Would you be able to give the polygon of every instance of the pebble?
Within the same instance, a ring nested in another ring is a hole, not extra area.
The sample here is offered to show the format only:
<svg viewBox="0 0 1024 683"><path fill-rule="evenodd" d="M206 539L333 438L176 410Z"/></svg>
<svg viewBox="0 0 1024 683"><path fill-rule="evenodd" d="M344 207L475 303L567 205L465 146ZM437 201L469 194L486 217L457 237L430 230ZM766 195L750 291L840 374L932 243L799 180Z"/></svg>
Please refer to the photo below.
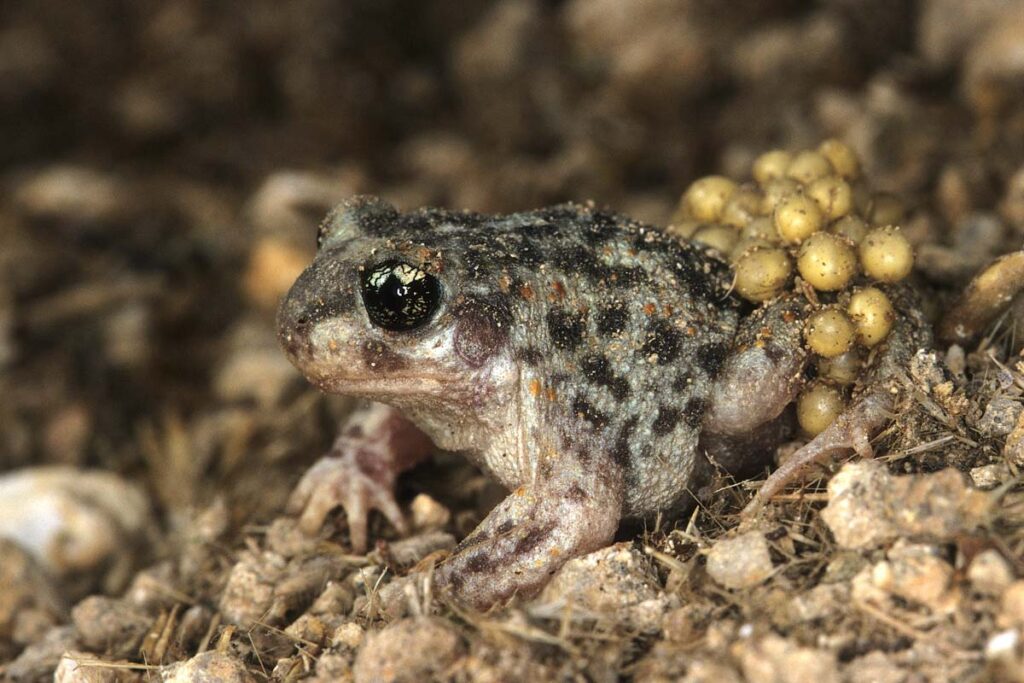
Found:
<svg viewBox="0 0 1024 683"><path fill-rule="evenodd" d="M125 208L129 205L128 193L122 182L113 176L92 168L70 165L55 165L39 172L25 180L15 191L15 204L30 218L47 221L59 221L75 227L99 227L115 222L124 217Z"/></svg>
<svg viewBox="0 0 1024 683"><path fill-rule="evenodd" d="M416 564L434 552L452 550L456 544L456 538L451 534L440 531L429 531L424 533L387 544L386 550L374 550L369 556L370 561L381 562L386 558L392 563L400 567L409 567Z"/></svg>
<svg viewBox="0 0 1024 683"><path fill-rule="evenodd" d="M451 519L451 512L443 505L427 494L421 493L414 498L410 504L411 519L413 528L417 530L430 530L442 528L448 524Z"/></svg>
<svg viewBox="0 0 1024 683"><path fill-rule="evenodd" d="M28 552L12 541L0 539L0 597L0 661L4 660L19 649L41 638L50 627L63 620L65 613L61 598L46 572Z"/></svg>
<svg viewBox="0 0 1024 683"><path fill-rule="evenodd" d="M844 678L848 683L909 683L907 672L892 662L888 654L880 651L874 651L851 661L843 670Z"/></svg>
<svg viewBox="0 0 1024 683"><path fill-rule="evenodd" d="M97 665L93 663L96 659L95 655L85 652L73 650L63 653L53 675L53 683L120 683L124 681L134 681L139 679L138 675L128 669L112 666Z"/></svg>
<svg viewBox="0 0 1024 683"><path fill-rule="evenodd" d="M668 600L662 591L649 560L630 543L619 543L569 561L554 575L537 600L535 611L539 614L561 614L568 609L610 619L614 622L627 623L640 630L650 631L659 629Z"/></svg>
<svg viewBox="0 0 1024 683"><path fill-rule="evenodd" d="M146 611L127 601L103 596L90 596L82 601L73 608L71 615L73 624L83 645L91 651L115 657L129 657L135 655L143 638L155 622L155 618Z"/></svg>
<svg viewBox="0 0 1024 683"><path fill-rule="evenodd" d="M83 589L100 587L101 580L139 560L139 549L155 528L147 496L140 488L110 472L59 466L45 466L16 470L0 476L0 537L14 540L31 553L51 575L60 580L74 578L85 585Z"/></svg>
<svg viewBox="0 0 1024 683"><path fill-rule="evenodd" d="M1022 413L1017 422L1014 428L1007 437L1003 451L1003 455L1006 460L1019 468L1024 467L1024 413Z"/></svg>
<svg viewBox="0 0 1024 683"><path fill-rule="evenodd" d="M1004 437L1011 433L1024 412L1024 406L1019 398L1013 398L1005 396L996 396L990 400L976 426L983 435L991 437Z"/></svg>
<svg viewBox="0 0 1024 683"><path fill-rule="evenodd" d="M774 570L766 540L761 532L751 531L735 537L717 540L709 552L707 558L707 572L716 581L727 588L736 589L750 588L766 580Z"/></svg>
<svg viewBox="0 0 1024 683"><path fill-rule="evenodd" d="M235 657L215 651L209 651L197 655L186 661L168 666L161 670L161 676L164 683L199 683L215 681L219 683L254 683L257 679L249 672L244 664Z"/></svg>
<svg viewBox="0 0 1024 683"><path fill-rule="evenodd" d="M846 464L830 481L828 487L829 502L821 514L841 548L862 549L880 546L905 536L930 538L937 540L947 539L958 533L976 528L986 519L991 502L986 494L968 487L960 473L952 469L921 475L892 476L882 462L865 460Z"/></svg>
<svg viewBox="0 0 1024 683"><path fill-rule="evenodd" d="M786 639L773 634L754 640L741 640L732 647L733 653L740 662L745 679L751 683L804 683L811 681L818 683L839 683L840 678L834 653L800 646Z"/></svg>
<svg viewBox="0 0 1024 683"><path fill-rule="evenodd" d="M954 611L959 601L960 594L952 585L954 570L950 564L940 557L940 550L934 546L909 543L901 539L887 554L888 560L877 563L871 570L871 578L874 586L889 594L923 605L937 612L946 613Z"/></svg>
<svg viewBox="0 0 1024 683"><path fill-rule="evenodd" d="M1012 583L1003 593L1000 600L1000 609L997 621L1000 626L1020 628L1024 627L1024 580L1019 580Z"/></svg>
<svg viewBox="0 0 1024 683"><path fill-rule="evenodd" d="M967 577L976 591L987 595L998 596L1011 585L1014 579L1013 571L1006 559L996 549L989 549L976 554L967 568Z"/></svg>
<svg viewBox="0 0 1024 683"><path fill-rule="evenodd" d="M355 683L397 683L402 682L417 683L421 681L446 679L445 673L466 651L459 634L444 621L429 617L400 619L381 630L367 635L365 643L359 652L353 670Z"/></svg>
<svg viewBox="0 0 1024 683"><path fill-rule="evenodd" d="M969 473L972 483L976 488L984 490L992 489L1004 482L1010 479L1012 475L1006 462L997 462L991 464L972 468Z"/></svg>

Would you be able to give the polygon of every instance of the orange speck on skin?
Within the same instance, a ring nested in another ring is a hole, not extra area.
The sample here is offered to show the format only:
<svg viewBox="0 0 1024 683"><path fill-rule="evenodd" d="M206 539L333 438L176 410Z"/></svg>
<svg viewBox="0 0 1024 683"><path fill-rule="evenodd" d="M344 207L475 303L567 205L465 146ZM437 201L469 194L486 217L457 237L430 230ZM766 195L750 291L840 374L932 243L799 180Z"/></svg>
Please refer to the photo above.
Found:
<svg viewBox="0 0 1024 683"><path fill-rule="evenodd" d="M663 306L663 313L665 317L670 317L674 313L674 309L671 304L667 304Z"/></svg>
<svg viewBox="0 0 1024 683"><path fill-rule="evenodd" d="M553 281L551 284L552 294L559 300L564 298L566 291L564 286L562 282L558 281Z"/></svg>
<svg viewBox="0 0 1024 683"><path fill-rule="evenodd" d="M534 300L535 294L532 288L529 284L524 284L520 287L519 292L520 296L525 300L529 301Z"/></svg>
<svg viewBox="0 0 1024 683"><path fill-rule="evenodd" d="M689 336L694 337L697 333L697 328L691 325L685 328L685 333Z"/></svg>
<svg viewBox="0 0 1024 683"><path fill-rule="evenodd" d="M796 315L791 311L785 311L782 316L784 321L788 323L792 322L796 319Z"/></svg>
<svg viewBox="0 0 1024 683"><path fill-rule="evenodd" d="M643 308L643 312L648 316L652 315L656 312L657 308L654 303L646 303Z"/></svg>
<svg viewBox="0 0 1024 683"><path fill-rule="evenodd" d="M338 344L336 340L332 339L328 342L328 348L332 351L337 351L338 347Z"/></svg>
<svg viewBox="0 0 1024 683"><path fill-rule="evenodd" d="M529 386L529 391L532 396L536 397L540 395L542 388L541 381L535 378L530 381Z"/></svg>
<svg viewBox="0 0 1024 683"><path fill-rule="evenodd" d="M551 401L555 401L557 398L557 392L552 388L548 388L545 393L548 400Z"/></svg>

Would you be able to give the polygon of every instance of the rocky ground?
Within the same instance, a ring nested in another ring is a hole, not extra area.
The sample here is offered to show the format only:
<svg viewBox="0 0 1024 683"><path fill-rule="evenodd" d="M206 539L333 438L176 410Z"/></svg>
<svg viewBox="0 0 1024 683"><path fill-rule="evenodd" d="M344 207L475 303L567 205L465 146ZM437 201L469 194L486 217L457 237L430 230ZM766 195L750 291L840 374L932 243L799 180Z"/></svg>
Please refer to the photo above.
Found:
<svg viewBox="0 0 1024 683"><path fill-rule="evenodd" d="M711 3L698 0L515 0L438 3L379 0L222 3L191 0L66 2L39 0L0 7L0 525L9 539L0 542L0 680L82 681L189 680L428 680L943 681L1024 680L1024 416L1024 302L1016 301L980 340L935 349L948 373L925 361L905 369L911 385L895 422L876 442L877 460L834 463L774 499L760 525L738 526L738 514L759 481L723 482L714 500L682 519L657 519L622 530L617 546L568 563L536 601L481 616L412 592L400 619L382 614L377 592L396 574L438 558L479 521L502 493L463 462L443 456L401 480L401 496L416 529L407 539L376 518L370 555L349 554L343 512L319 539L305 538L282 509L293 484L326 448L349 403L308 388L279 352L272 327L276 302L313 253L315 224L328 206L354 192L378 193L404 209L426 204L507 212L570 199L592 200L659 225L667 224L687 183L709 172L744 178L754 157L769 148L809 148L832 136L856 149L874 188L900 196L929 315L935 320L981 266L1024 242L1024 3L1013 0L838 0Z"/></svg>

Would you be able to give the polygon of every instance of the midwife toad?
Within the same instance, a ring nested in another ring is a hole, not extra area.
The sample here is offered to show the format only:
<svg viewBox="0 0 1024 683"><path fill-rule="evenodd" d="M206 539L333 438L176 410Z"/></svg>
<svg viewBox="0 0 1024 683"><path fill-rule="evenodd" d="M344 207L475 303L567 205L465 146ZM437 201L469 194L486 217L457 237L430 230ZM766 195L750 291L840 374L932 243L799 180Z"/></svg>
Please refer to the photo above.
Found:
<svg viewBox="0 0 1024 683"><path fill-rule="evenodd" d="M512 492L435 571L435 586L478 608L536 592L564 561L609 544L623 516L644 516L683 507L716 465L732 472L764 463L792 428L790 405L805 383L812 355L803 344L804 321L816 308L803 294L785 293L758 307L731 294L732 271L718 253L617 215L573 204L501 217L427 209L403 214L376 198L356 197L336 208L320 226L317 258L292 287L279 312L279 338L291 361L321 390L373 400L344 426L332 452L305 476L292 499L303 529L315 533L333 507L345 507L354 549L365 549L367 510L377 508L402 532L406 524L391 491L396 476L438 448L462 453ZM872 350L870 365L849 408L764 486L759 502L775 491L803 464L839 448L870 454L868 438L888 421L894 398L885 381L931 338L907 287L880 285L892 301L897 315L889 336Z"/></svg>

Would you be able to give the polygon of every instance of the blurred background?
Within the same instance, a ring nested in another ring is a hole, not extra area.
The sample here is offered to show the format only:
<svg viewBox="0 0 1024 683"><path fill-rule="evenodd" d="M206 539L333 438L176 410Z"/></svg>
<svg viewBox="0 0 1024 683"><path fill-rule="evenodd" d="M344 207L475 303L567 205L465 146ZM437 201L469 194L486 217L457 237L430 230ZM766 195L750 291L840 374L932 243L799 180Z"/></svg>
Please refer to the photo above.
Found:
<svg viewBox="0 0 1024 683"><path fill-rule="evenodd" d="M352 192L380 194L404 209L428 204L485 211L516 211L567 200L590 200L656 224L666 224L686 183L711 172L746 178L752 158L771 147L812 147L832 135L856 148L874 187L906 199L905 231L918 247L920 278L943 298L993 255L1019 247L1024 233L1024 4L1010 0L736 0L518 0L443 2L392 0L218 2L211 0L37 0L0 5L0 471L47 463L103 468L142 484L164 521L223 495L235 522L275 511L300 473L326 446L343 403L308 389L277 349L272 322L277 301L313 254L315 226L326 208Z"/></svg>

